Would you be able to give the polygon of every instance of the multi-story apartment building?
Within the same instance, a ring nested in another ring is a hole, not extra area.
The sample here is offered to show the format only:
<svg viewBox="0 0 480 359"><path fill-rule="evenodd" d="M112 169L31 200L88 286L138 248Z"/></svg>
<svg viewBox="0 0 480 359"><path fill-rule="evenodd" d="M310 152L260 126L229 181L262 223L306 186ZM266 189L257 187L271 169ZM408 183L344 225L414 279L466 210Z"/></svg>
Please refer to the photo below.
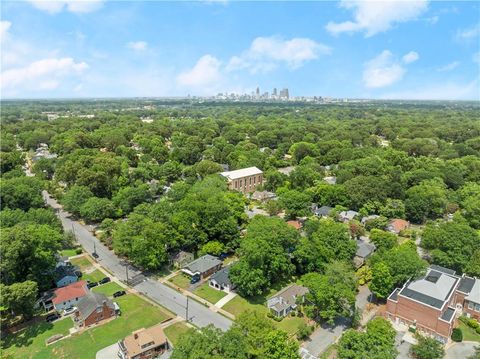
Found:
<svg viewBox="0 0 480 359"><path fill-rule="evenodd" d="M227 178L230 191L231 190L236 190L246 194L247 193L251 193L255 191L257 187L263 183L263 172L256 167L250 167L246 168L232 171L223 172L219 173L224 177Z"/></svg>
<svg viewBox="0 0 480 359"><path fill-rule="evenodd" d="M479 279L456 275L455 271L432 265L427 271L426 275L419 279L409 281L401 288L396 288L387 299L387 317L395 322L415 327L417 331L431 336L444 343L448 341L455 325L456 317L462 313L468 316L480 317L480 305L476 301L480 302L480 283Z"/></svg>

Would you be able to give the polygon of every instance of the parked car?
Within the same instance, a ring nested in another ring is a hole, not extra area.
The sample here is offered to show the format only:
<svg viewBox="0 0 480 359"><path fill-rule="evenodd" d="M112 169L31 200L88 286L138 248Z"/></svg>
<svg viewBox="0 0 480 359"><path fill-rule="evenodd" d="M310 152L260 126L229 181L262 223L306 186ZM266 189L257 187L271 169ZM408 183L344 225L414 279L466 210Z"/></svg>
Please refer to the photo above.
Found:
<svg viewBox="0 0 480 359"><path fill-rule="evenodd" d="M87 286L89 289L94 287L98 286L98 282L90 282L92 283L88 283Z"/></svg>
<svg viewBox="0 0 480 359"><path fill-rule="evenodd" d="M83 275L83 273L79 270L78 270L74 272L77 277L81 278Z"/></svg>
<svg viewBox="0 0 480 359"><path fill-rule="evenodd" d="M112 280L108 277L105 277L98 282L100 284L104 284L109 282Z"/></svg>
<svg viewBox="0 0 480 359"><path fill-rule="evenodd" d="M201 278L199 274L196 274L192 276L190 283L193 284L194 284L200 281Z"/></svg>
<svg viewBox="0 0 480 359"><path fill-rule="evenodd" d="M60 318L60 315L57 313L52 313L46 316L46 321L49 322L49 323L54 321Z"/></svg>
<svg viewBox="0 0 480 359"><path fill-rule="evenodd" d="M95 252L93 252L92 255L95 259L99 258L99 255Z"/></svg>
<svg viewBox="0 0 480 359"><path fill-rule="evenodd" d="M64 315L68 315L74 313L76 309L76 307L70 307L66 309L65 309L63 313Z"/></svg>
<svg viewBox="0 0 480 359"><path fill-rule="evenodd" d="M115 298L125 295L127 293L123 290L122 290L115 292L113 295L114 299Z"/></svg>
<svg viewBox="0 0 480 359"><path fill-rule="evenodd" d="M219 259L222 261L224 261L228 256L228 254L226 253L222 253L219 255Z"/></svg>

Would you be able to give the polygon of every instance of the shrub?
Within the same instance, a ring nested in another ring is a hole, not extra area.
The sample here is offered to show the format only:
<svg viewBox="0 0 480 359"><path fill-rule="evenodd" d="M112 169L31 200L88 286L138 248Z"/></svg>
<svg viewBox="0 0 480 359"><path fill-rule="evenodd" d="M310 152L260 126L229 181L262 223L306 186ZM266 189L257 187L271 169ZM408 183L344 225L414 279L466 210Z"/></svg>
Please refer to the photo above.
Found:
<svg viewBox="0 0 480 359"><path fill-rule="evenodd" d="M80 248L76 248L75 253L78 255L82 253L83 251L83 249L79 247Z"/></svg>
<svg viewBox="0 0 480 359"><path fill-rule="evenodd" d="M478 322L474 319L473 318L469 319L467 323L471 328L476 329L480 326Z"/></svg>
<svg viewBox="0 0 480 359"><path fill-rule="evenodd" d="M463 315L459 317L459 320L468 325L469 318L468 318L464 315Z"/></svg>
<svg viewBox="0 0 480 359"><path fill-rule="evenodd" d="M294 311L292 311L291 313L290 311L290 315L291 317L295 317L296 316L296 312Z"/></svg>
<svg viewBox="0 0 480 359"><path fill-rule="evenodd" d="M462 342L463 338L463 334L460 328L454 328L452 332L451 339L456 342Z"/></svg>
<svg viewBox="0 0 480 359"><path fill-rule="evenodd" d="M480 334L480 326L479 326L475 329L476 333Z"/></svg>
<svg viewBox="0 0 480 359"><path fill-rule="evenodd" d="M303 340L309 337L310 335L313 331L313 326L310 326L305 323L303 323L298 327L297 337L299 340Z"/></svg>

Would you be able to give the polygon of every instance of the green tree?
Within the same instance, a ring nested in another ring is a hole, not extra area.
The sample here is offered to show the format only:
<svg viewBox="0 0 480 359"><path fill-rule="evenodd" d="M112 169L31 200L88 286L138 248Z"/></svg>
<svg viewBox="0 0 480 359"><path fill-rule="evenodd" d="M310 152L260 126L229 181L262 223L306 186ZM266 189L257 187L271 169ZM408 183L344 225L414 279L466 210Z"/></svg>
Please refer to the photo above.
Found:
<svg viewBox="0 0 480 359"><path fill-rule="evenodd" d="M405 208L408 219L415 223L421 223L428 219L434 219L443 215L447 202L446 190L444 184L436 180L432 180L430 181L423 181L418 185L406 190L407 198L405 201Z"/></svg>
<svg viewBox="0 0 480 359"><path fill-rule="evenodd" d="M297 342L293 340L289 340L287 333L279 330L276 330L269 332L265 339L264 348L262 358L269 359L276 359L280 358L285 359L300 359L299 350L299 346Z"/></svg>
<svg viewBox="0 0 480 359"><path fill-rule="evenodd" d="M127 214L131 212L136 206L144 202L147 202L151 200L151 195L150 190L148 185L143 184L138 186L130 186L122 188L113 196L112 200L116 207L120 208L123 214Z"/></svg>
<svg viewBox="0 0 480 359"><path fill-rule="evenodd" d="M39 179L32 177L17 177L19 178L5 179L0 179L0 185L1 189L0 194L0 201L1 209L5 208L16 209L18 208L26 211L32 208L44 207L44 203L41 192L42 192L42 183Z"/></svg>
<svg viewBox="0 0 480 359"><path fill-rule="evenodd" d="M22 315L27 320L33 317L35 310L35 305L38 293L38 286L36 282L29 280L21 282L17 282L7 286L0 284L0 290L2 294L2 304L17 315Z"/></svg>
<svg viewBox="0 0 480 359"><path fill-rule="evenodd" d="M86 221L91 222L100 222L107 218L117 217L117 210L112 202L108 199L104 198L92 197L87 200L80 208L80 214Z"/></svg>
<svg viewBox="0 0 480 359"><path fill-rule="evenodd" d="M417 338L417 344L411 345L410 352L413 357L417 359L441 359L445 356L445 352L441 343L435 339L428 337L424 337L419 335Z"/></svg>
<svg viewBox="0 0 480 359"><path fill-rule="evenodd" d="M383 262L379 262L374 264L371 270L372 274L372 278L369 287L372 292L377 298L384 299L388 297L391 293L394 286L394 281L390 273L389 267Z"/></svg>
<svg viewBox="0 0 480 359"><path fill-rule="evenodd" d="M200 251L200 255L210 254L216 256L220 255L223 252L225 248L223 244L217 241L210 241L203 245Z"/></svg>
<svg viewBox="0 0 480 359"><path fill-rule="evenodd" d="M370 239L376 246L378 251L385 250L389 250L395 247L398 243L398 236L392 233L377 229L372 229L370 232Z"/></svg>
<svg viewBox="0 0 480 359"><path fill-rule="evenodd" d="M65 194L62 198L61 201L66 211L70 212L75 215L80 215L80 209L90 198L95 197L88 187L82 186L74 185L67 190Z"/></svg>
<svg viewBox="0 0 480 359"><path fill-rule="evenodd" d="M309 215L309 210L311 203L311 198L309 194L295 190L286 190L281 193L279 197L279 203L286 211L286 213L289 218L293 218L305 216Z"/></svg>

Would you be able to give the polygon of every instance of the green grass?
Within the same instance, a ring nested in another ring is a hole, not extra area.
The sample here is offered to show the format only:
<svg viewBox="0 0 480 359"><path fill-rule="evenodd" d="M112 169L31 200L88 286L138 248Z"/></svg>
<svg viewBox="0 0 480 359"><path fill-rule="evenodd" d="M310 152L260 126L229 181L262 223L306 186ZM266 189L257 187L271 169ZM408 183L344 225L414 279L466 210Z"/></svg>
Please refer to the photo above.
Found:
<svg viewBox="0 0 480 359"><path fill-rule="evenodd" d="M14 358L19 359L27 358L32 359L69 358L67 359L90 359L95 358L96 352L105 347L115 343L137 329L150 327L171 317L171 314L145 301L137 295L130 294L125 296L117 298L116 301L120 307L122 312L121 316L109 322L87 330L79 334L75 334L71 337L53 344L47 347L44 340L48 337L59 332L52 331L47 335L42 334L40 339L37 334L30 345L24 345L21 350L13 345L7 348L3 355L12 354ZM19 341L16 337L9 340L14 343Z"/></svg>
<svg viewBox="0 0 480 359"><path fill-rule="evenodd" d="M173 345L174 346L177 344L179 337L190 329L189 327L182 322L178 322L173 324L164 329L165 334L169 340Z"/></svg>
<svg viewBox="0 0 480 359"><path fill-rule="evenodd" d="M73 266L74 265L79 267L81 271L83 271L91 267L92 267L92 263L88 258L84 257L78 257L80 258L75 258L70 260Z"/></svg>
<svg viewBox="0 0 480 359"><path fill-rule="evenodd" d="M77 255L76 250L77 249L65 249L60 251L61 256L63 256L70 257L75 256Z"/></svg>
<svg viewBox="0 0 480 359"><path fill-rule="evenodd" d="M282 330L286 332L290 335L294 334L297 332L300 325L305 322L304 318L286 316L283 320L279 322L272 320L276 328Z"/></svg>
<svg viewBox="0 0 480 359"><path fill-rule="evenodd" d="M190 277L182 273L181 273L168 280L172 283L179 287L184 289L188 289L190 285Z"/></svg>
<svg viewBox="0 0 480 359"><path fill-rule="evenodd" d="M102 279L106 277L106 275L102 272L99 270L97 269L92 272L87 274L88 273L84 273L81 279L86 281L88 280L91 282L97 282Z"/></svg>
<svg viewBox="0 0 480 359"><path fill-rule="evenodd" d="M114 282L110 282L106 284L105 284L92 288L93 293L94 292L103 294L109 297L113 295L113 293L118 292L116 291L125 290L120 285Z"/></svg>
<svg viewBox="0 0 480 359"><path fill-rule="evenodd" d="M10 354L15 358L37 358L39 353L46 348L46 340L50 337L56 334L68 335L69 329L73 327L73 322L71 318L66 318L52 323L48 323L42 318L40 322L32 325L14 334L7 336L4 340L0 357Z"/></svg>
<svg viewBox="0 0 480 359"><path fill-rule="evenodd" d="M247 299L241 297L239 294L221 308L237 317L242 313L248 310L256 311L262 314L267 315L267 308L264 303L264 297L255 297Z"/></svg>
<svg viewBox="0 0 480 359"><path fill-rule="evenodd" d="M204 299L213 304L214 304L227 295L225 292L211 288L208 284L209 283L204 283L196 289L195 288L194 293Z"/></svg>
<svg viewBox="0 0 480 359"><path fill-rule="evenodd" d="M466 341L471 341L480 342L480 334L476 333L476 331L461 321L459 319L458 323L459 323L458 327L462 330L463 336L463 340Z"/></svg>

